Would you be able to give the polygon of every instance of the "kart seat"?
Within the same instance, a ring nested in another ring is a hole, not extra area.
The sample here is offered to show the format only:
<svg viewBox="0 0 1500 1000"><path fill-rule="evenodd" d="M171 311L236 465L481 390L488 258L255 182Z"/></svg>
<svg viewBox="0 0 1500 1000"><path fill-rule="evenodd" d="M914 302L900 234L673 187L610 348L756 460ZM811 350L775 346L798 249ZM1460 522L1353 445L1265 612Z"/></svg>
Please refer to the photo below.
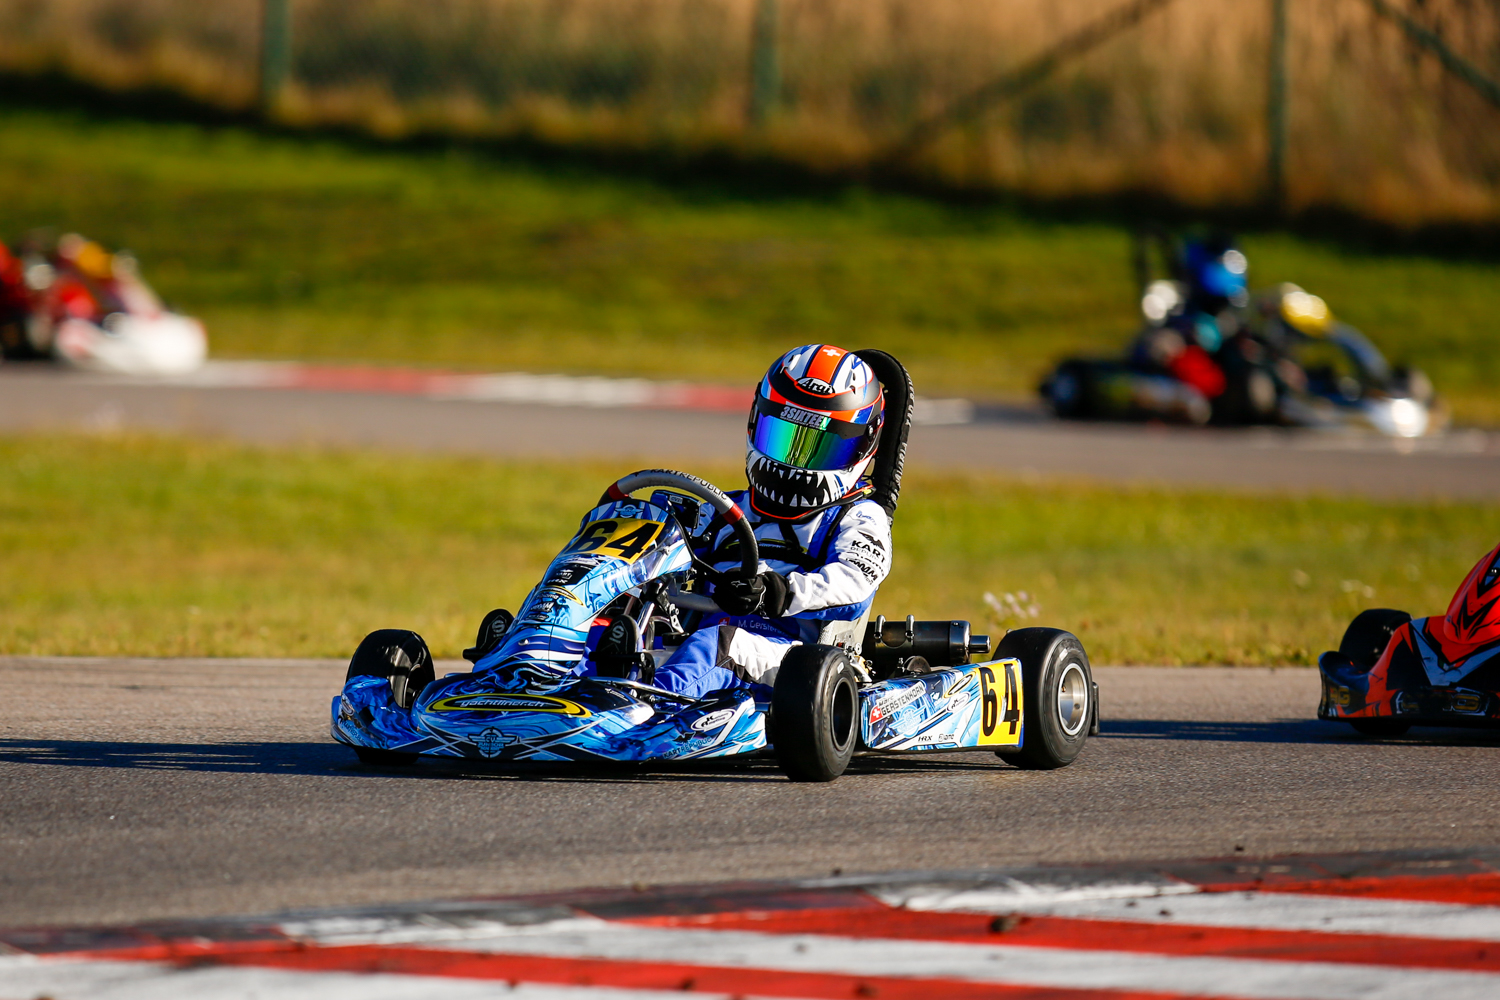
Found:
<svg viewBox="0 0 1500 1000"><path fill-rule="evenodd" d="M914 391L909 373L895 357L881 350L864 349L853 352L871 367L885 391L887 421L871 469L870 478L874 491L870 497L881 505L892 519L897 509L906 448L912 421ZM818 643L828 645L845 645L856 650L861 647L870 615L868 608L856 621L827 621L819 631Z"/></svg>

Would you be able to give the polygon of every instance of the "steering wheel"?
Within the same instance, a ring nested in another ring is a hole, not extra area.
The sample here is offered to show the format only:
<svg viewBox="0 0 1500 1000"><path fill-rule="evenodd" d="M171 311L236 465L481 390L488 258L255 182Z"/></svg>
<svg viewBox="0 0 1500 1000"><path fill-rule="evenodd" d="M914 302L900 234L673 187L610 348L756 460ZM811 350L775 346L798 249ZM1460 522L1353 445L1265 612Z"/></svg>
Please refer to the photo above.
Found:
<svg viewBox="0 0 1500 1000"><path fill-rule="evenodd" d="M699 477L677 471L656 469L638 471L623 477L610 485L601 497L600 503L629 499L633 492L649 487L671 488L695 496L711 505L733 529L740 544L742 556L741 572L747 579L759 573L759 555L756 537L742 509L714 485ZM706 596L668 592L667 599L688 610L719 611L718 605Z"/></svg>

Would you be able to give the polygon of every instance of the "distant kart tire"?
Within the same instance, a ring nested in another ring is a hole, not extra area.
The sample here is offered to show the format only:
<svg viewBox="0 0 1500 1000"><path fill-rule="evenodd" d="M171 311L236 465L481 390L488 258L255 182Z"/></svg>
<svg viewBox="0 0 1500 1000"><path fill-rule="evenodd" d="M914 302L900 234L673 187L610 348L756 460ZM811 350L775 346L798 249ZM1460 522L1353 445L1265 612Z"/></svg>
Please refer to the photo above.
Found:
<svg viewBox="0 0 1500 1000"><path fill-rule="evenodd" d="M1096 709L1090 664L1080 641L1070 633L1055 628L1033 627L1010 630L999 642L994 659L1018 658L1022 666L1023 746L1019 751L996 752L1000 758L1023 769L1049 770L1069 765L1078 755L1092 730Z"/></svg>
<svg viewBox="0 0 1500 1000"><path fill-rule="evenodd" d="M1385 650L1394 632L1402 625L1411 621L1411 615L1400 610L1378 608L1364 610L1355 617L1347 628L1337 651L1365 670L1371 670Z"/></svg>
<svg viewBox="0 0 1500 1000"><path fill-rule="evenodd" d="M1269 422L1275 418L1278 395L1275 380L1262 366L1230 366L1226 373L1227 381L1225 391L1211 402L1212 422L1221 425L1257 424Z"/></svg>
<svg viewBox="0 0 1500 1000"><path fill-rule="evenodd" d="M1082 361L1063 361L1042 387L1042 394L1046 403L1059 419L1081 419L1092 415L1093 372L1090 365Z"/></svg>
<svg viewBox="0 0 1500 1000"><path fill-rule="evenodd" d="M1363 735L1371 737L1394 737L1402 735L1410 729L1410 724L1400 720L1387 717L1377 717L1373 718L1359 718L1347 719L1355 731Z"/></svg>
<svg viewBox="0 0 1500 1000"><path fill-rule="evenodd" d="M409 630L383 629L371 633L364 638L352 656L345 681L357 677L380 677L389 681L394 704L404 709L410 709L425 686L435 679L435 671L428 646L419 634ZM397 765L414 763L418 754L355 746L355 752L361 762L374 765Z"/></svg>
<svg viewBox="0 0 1500 1000"><path fill-rule="evenodd" d="M783 657L774 685L771 709L775 754L782 770L794 782L830 782L845 771L859 740L859 680L845 651L835 646L808 644L791 647Z"/></svg>

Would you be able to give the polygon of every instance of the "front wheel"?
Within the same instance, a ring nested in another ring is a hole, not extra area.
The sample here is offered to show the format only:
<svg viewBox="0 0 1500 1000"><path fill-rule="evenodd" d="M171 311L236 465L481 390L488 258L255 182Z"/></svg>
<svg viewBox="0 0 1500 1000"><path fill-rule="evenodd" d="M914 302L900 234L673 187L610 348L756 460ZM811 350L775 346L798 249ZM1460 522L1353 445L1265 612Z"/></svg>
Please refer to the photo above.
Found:
<svg viewBox="0 0 1500 1000"><path fill-rule="evenodd" d="M1087 739L1097 709L1089 661L1079 639L1067 632L1055 628L1034 627L1012 630L1002 638L995 652L995 659L1016 658L1022 663L1023 745L1019 752L996 752L1002 759L1024 769L1053 769L1066 766L1076 758Z"/></svg>
<svg viewBox="0 0 1500 1000"><path fill-rule="evenodd" d="M435 674L432 659L426 643L420 635L410 630L382 629L371 633L365 637L355 651L346 674L346 680L364 676L385 678L389 682L393 701L399 708L410 709L423 688L434 680ZM417 759L417 754L357 746L355 752L361 762L372 765L393 765L410 764Z"/></svg>
<svg viewBox="0 0 1500 1000"><path fill-rule="evenodd" d="M783 658L774 685L771 712L774 728L774 749L781 768L792 781L827 782L839 777L847 767L857 743L859 712L858 679L846 653L839 647L811 644L791 647Z"/></svg>

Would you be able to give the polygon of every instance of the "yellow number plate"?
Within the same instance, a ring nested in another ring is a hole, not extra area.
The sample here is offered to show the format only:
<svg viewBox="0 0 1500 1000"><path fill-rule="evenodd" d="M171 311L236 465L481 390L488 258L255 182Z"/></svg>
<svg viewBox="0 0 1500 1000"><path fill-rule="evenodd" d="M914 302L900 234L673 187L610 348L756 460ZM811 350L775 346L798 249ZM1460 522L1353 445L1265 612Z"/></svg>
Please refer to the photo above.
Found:
<svg viewBox="0 0 1500 1000"><path fill-rule="evenodd" d="M663 526L663 522L630 518L611 518L591 522L583 527L564 551L568 554L597 552L617 557L628 563L638 558L657 537Z"/></svg>
<svg viewBox="0 0 1500 1000"><path fill-rule="evenodd" d="M1023 698L1020 676L1021 666L1018 660L1008 659L980 665L975 669L979 676L981 698L978 746L1021 746Z"/></svg>

